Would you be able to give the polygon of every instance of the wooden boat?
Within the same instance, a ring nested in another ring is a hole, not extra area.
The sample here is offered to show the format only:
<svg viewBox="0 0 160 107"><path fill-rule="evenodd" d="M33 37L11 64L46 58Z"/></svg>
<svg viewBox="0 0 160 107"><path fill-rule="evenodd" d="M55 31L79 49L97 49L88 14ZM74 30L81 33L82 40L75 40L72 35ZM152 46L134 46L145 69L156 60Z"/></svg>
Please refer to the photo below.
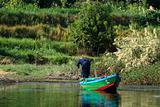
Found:
<svg viewBox="0 0 160 107"><path fill-rule="evenodd" d="M109 93L115 93L117 92L117 88L121 80L121 78L119 74L112 74L112 75L96 78L89 78L81 79L80 84L83 90L88 90L101 91L105 91Z"/></svg>

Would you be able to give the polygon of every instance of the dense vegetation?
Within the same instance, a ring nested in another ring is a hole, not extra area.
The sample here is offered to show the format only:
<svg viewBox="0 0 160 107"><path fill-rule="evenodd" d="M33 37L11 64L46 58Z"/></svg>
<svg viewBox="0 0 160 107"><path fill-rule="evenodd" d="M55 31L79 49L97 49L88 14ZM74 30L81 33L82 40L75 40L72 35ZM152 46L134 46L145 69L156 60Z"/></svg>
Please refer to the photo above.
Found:
<svg viewBox="0 0 160 107"><path fill-rule="evenodd" d="M113 52L111 49L114 39L113 28L111 20L110 11L111 13L111 7L108 5L103 5L99 3L93 3L89 4L85 4L82 8L79 14L79 19L74 22L71 27L70 37L71 36L73 36L73 40L77 43L80 48L84 48L89 50L93 52L96 55L100 53L104 53L107 50L109 50Z"/></svg>
<svg viewBox="0 0 160 107"><path fill-rule="evenodd" d="M1 63L0 69L7 71L16 71L20 76L22 71L14 68L13 65L7 65L10 64L15 64L16 68L20 63L20 66L29 66L25 69L19 68L25 71L21 74L25 74L28 70L33 73L27 73L27 75L37 74L36 70L34 70L36 65L56 66L65 64L66 70L71 71L77 70L73 66L81 53L89 54L94 60L92 69L100 68L97 72L100 76L110 65L114 68L108 73L120 72L124 78L124 83L146 84L159 84L160 82L158 75L160 72L159 68L160 58L160 9L159 0L87 0L48 0L46 3L46 0L0 0L0 65ZM53 72L48 68L41 68L43 69L48 69L48 72L44 70L43 75ZM31 67L31 70L27 69ZM27 65L32 64L34 65Z"/></svg>

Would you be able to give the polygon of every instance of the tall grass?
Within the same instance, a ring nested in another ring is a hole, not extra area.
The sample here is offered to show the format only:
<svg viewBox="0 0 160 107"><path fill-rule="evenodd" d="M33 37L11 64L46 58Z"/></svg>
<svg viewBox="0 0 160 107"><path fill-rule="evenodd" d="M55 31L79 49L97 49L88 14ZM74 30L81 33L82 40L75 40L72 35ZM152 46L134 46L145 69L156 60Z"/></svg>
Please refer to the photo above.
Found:
<svg viewBox="0 0 160 107"><path fill-rule="evenodd" d="M111 17L112 15L114 25L121 25L128 26L132 23L134 23L138 25L139 26L144 26L142 27L149 25L159 26L160 12L160 10L150 10L147 8L143 6L136 4L131 4L126 6L122 5L117 5L111 4L112 10Z"/></svg>
<svg viewBox="0 0 160 107"><path fill-rule="evenodd" d="M69 23L73 22L75 18L74 15L78 13L80 11L77 9L71 9L57 8L41 9L33 7L19 7L15 8L1 8L0 11L0 24L11 25L16 25L18 24L23 25L21 24L28 25L39 24L43 23L44 24L55 25L59 24L63 26L67 26Z"/></svg>
<svg viewBox="0 0 160 107"><path fill-rule="evenodd" d="M24 39L6 38L2 38L1 36L0 41L0 55L6 57L8 56L9 57L14 60L12 61L15 62L19 62L19 61L24 63L25 62L31 62L29 61L32 60L34 61L31 61L33 64L36 60L38 61L42 60L42 63L44 60L44 63L50 63L59 64L66 63L68 62L70 58L69 55L74 55L76 51L76 47L73 43L69 42L60 42L48 40L42 40ZM29 58L31 57L32 59Z"/></svg>
<svg viewBox="0 0 160 107"><path fill-rule="evenodd" d="M143 66L142 66L138 68L133 69L127 72L124 72L120 75L122 75L122 79L124 84L129 84L133 85L133 84L137 85L141 84L139 85L159 85L160 83L160 77L159 79L160 71L160 63L157 63L153 65Z"/></svg>
<svg viewBox="0 0 160 107"><path fill-rule="evenodd" d="M57 7L49 8L44 8L42 9L37 7L37 6L30 4L29 5L25 5L16 7L7 7L9 8L4 7L0 9L0 12L15 13L19 13L34 14L43 14L58 15L65 16L77 14L79 11L79 9L77 8L61 8Z"/></svg>
<svg viewBox="0 0 160 107"><path fill-rule="evenodd" d="M0 65L0 70L6 71L9 72L14 72L17 74L7 75L5 76L9 78L14 78L14 80L22 81L26 81L28 80L32 81L38 79L38 80L40 79L44 79L48 77L48 76L52 74L53 76L53 74L57 75L55 74L67 73L74 72L76 69L74 64L65 64L58 66L60 65L39 65L41 66L30 64L18 64L14 65L10 64L11 65Z"/></svg>

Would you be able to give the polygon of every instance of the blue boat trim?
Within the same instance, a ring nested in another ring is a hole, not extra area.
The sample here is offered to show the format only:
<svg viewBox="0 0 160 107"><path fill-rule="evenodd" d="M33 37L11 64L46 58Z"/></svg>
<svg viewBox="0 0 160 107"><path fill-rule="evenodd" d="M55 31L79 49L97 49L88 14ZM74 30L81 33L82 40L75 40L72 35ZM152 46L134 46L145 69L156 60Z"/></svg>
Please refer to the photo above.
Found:
<svg viewBox="0 0 160 107"><path fill-rule="evenodd" d="M87 81L89 82L85 81L80 82L81 85L89 84L98 82L103 81L107 79L112 78L118 76L117 74L115 74L101 78L98 78L92 81Z"/></svg>

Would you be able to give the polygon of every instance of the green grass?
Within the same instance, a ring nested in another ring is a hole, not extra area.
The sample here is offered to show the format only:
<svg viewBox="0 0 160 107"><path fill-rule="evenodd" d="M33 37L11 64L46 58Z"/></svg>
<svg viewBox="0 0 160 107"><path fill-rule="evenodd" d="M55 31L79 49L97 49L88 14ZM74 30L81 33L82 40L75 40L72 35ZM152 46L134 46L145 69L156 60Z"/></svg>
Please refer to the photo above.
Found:
<svg viewBox="0 0 160 107"><path fill-rule="evenodd" d="M159 79L160 73L160 62L152 65L145 66L141 66L143 67L133 69L129 71L123 73L122 71L122 75L121 73L122 76L122 81L124 84L137 85L159 85L160 83L160 77Z"/></svg>
<svg viewBox="0 0 160 107"><path fill-rule="evenodd" d="M65 16L77 14L79 11L79 9L75 8L57 8L59 7L53 8L45 8L41 9L33 5L23 5L25 6L20 7L22 6L12 8L8 7L10 8L5 8L5 7L0 9L0 13L12 13L17 14L22 13L29 14L44 15L44 14L49 15L58 15Z"/></svg>
<svg viewBox="0 0 160 107"><path fill-rule="evenodd" d="M43 60L47 63L60 64L66 63L71 59L70 55L74 55L76 52L76 45L71 42L65 42L46 40L42 40L26 39L8 38L4 38L0 37L0 50L1 60L3 57L7 57L11 58L14 63L19 63L23 62L24 63L28 63L29 59L29 55L34 57L34 62L36 59L38 60L42 59Z"/></svg>
<svg viewBox="0 0 160 107"><path fill-rule="evenodd" d="M30 80L30 81L38 79L43 79L51 74L58 74L63 73L74 72L76 69L74 64L70 64L56 65L41 65L37 66L39 65L29 64L19 64L13 65L15 64L12 64L8 65L0 65L0 70L6 71L9 72L14 72L17 74L8 75L5 77L12 78L15 80L21 81L25 81Z"/></svg>
<svg viewBox="0 0 160 107"><path fill-rule="evenodd" d="M18 7L16 8L1 8L0 11L0 24L5 25L31 25L42 24L46 24L54 26L60 25L64 27L65 27L70 23L74 21L76 13L77 15L79 11L79 9L71 8L53 8L41 9L33 7Z"/></svg>

